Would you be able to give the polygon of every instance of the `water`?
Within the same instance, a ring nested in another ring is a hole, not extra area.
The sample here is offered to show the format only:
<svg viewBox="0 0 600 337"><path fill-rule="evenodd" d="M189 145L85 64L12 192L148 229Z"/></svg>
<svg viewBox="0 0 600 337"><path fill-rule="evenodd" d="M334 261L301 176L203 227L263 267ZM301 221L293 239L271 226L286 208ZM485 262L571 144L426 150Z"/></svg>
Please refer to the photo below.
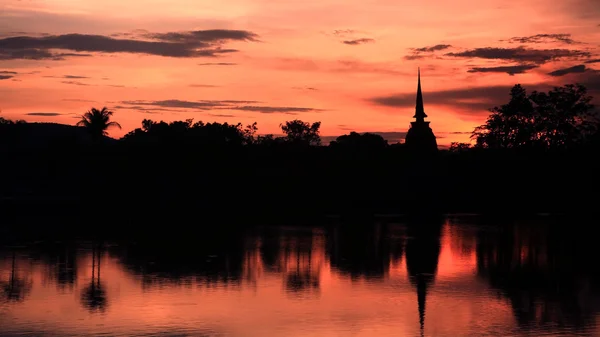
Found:
<svg viewBox="0 0 600 337"><path fill-rule="evenodd" d="M418 226L391 219L361 225L336 222L322 227L269 227L240 230L173 241L154 239L124 242L55 241L31 242L3 247L0 256L0 335L99 336L579 336L600 336L600 278L596 275L593 239L572 229L551 226L545 218L525 221L502 221L495 223L471 217L450 217L438 225Z"/></svg>

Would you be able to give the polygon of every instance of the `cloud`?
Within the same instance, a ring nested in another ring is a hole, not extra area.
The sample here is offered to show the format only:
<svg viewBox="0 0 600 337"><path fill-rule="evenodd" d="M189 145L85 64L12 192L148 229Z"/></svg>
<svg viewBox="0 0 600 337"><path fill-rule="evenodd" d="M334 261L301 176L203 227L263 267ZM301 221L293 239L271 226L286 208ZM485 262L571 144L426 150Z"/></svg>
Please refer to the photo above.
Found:
<svg viewBox="0 0 600 337"><path fill-rule="evenodd" d="M423 52L432 52L444 50L449 48L453 46L445 44L444 44L440 44L436 45L428 47L417 48L413 49L415 51L420 53Z"/></svg>
<svg viewBox="0 0 600 337"><path fill-rule="evenodd" d="M209 42L220 42L233 40L240 41L258 42L258 35L249 31L239 30L234 30L215 29L211 30L192 31L184 32L152 33L143 34L147 38L173 42L184 43L201 46Z"/></svg>
<svg viewBox="0 0 600 337"><path fill-rule="evenodd" d="M5 75L16 75L17 73L18 72L8 71L0 71L0 74Z"/></svg>
<svg viewBox="0 0 600 337"><path fill-rule="evenodd" d="M61 83L65 84L81 86L92 86L89 84L77 81L61 81Z"/></svg>
<svg viewBox="0 0 600 337"><path fill-rule="evenodd" d="M58 53L54 50L66 50L78 52L119 53L130 53L182 58L189 57L214 57L226 53L238 52L237 50L221 48L226 41L249 41L256 42L258 36L252 32L236 30L203 30L199 31L156 33L146 33L143 37L147 39L118 39L109 36L81 34L72 34L41 36L19 36L0 39L0 59L26 59L41 60L46 59L59 60L72 56L91 56L88 54L64 53Z"/></svg>
<svg viewBox="0 0 600 337"><path fill-rule="evenodd" d="M477 48L460 52L444 54L447 56L463 58L471 58L492 59L539 64L543 64L550 61L566 58L572 59L576 59L584 57L591 57L590 53L586 51L563 49L530 49L522 47L512 48L504 48L486 47L484 48Z"/></svg>
<svg viewBox="0 0 600 337"><path fill-rule="evenodd" d="M56 78L73 79L89 79L89 77L83 76L72 75L54 76L51 75L47 76L42 76L45 78Z"/></svg>
<svg viewBox="0 0 600 337"><path fill-rule="evenodd" d="M586 61L583 63L589 64L596 63L600 63L600 59L593 59L591 60Z"/></svg>
<svg viewBox="0 0 600 337"><path fill-rule="evenodd" d="M374 43L375 41L374 39L370 38L359 38L361 39L347 40L341 42L348 45L357 45L369 43Z"/></svg>
<svg viewBox="0 0 600 337"><path fill-rule="evenodd" d="M514 66L508 66L486 67L474 67L467 71L470 73L486 73L490 72L495 73L506 73L513 77L516 74L521 74L538 67L537 65L516 65Z"/></svg>
<svg viewBox="0 0 600 337"><path fill-rule="evenodd" d="M582 73L590 69L585 66L586 65L579 65L571 67L555 70L555 71L548 73L548 75L556 77L562 76L573 73Z"/></svg>
<svg viewBox="0 0 600 337"><path fill-rule="evenodd" d="M4 80L13 78L15 76L9 75L1 75L0 73L0 80Z"/></svg>
<svg viewBox="0 0 600 337"><path fill-rule="evenodd" d="M138 110L147 109L151 110L166 109L171 109L171 111L181 111L173 109L186 109L198 111L225 110L229 110L255 112L267 114L279 113L284 114L296 114L302 112L320 112L324 110L305 107L287 107L267 106L253 105L261 102L255 101L233 100L207 100L195 101L173 100L149 101L136 100L134 101L122 101L120 106L115 106L115 108L134 109Z"/></svg>
<svg viewBox="0 0 600 337"><path fill-rule="evenodd" d="M318 112L323 111L319 109L300 107L283 107L261 106L237 106L235 107L227 107L226 109L257 112L267 114L278 113L294 115L298 114L300 112Z"/></svg>
<svg viewBox="0 0 600 337"><path fill-rule="evenodd" d="M30 112L32 113L26 113L25 115L29 116L33 116L50 117L54 117L64 115L60 113L48 112Z"/></svg>
<svg viewBox="0 0 600 337"><path fill-rule="evenodd" d="M209 113L208 115L215 117L228 118L232 118L237 117L237 116L230 114L215 114Z"/></svg>
<svg viewBox="0 0 600 337"><path fill-rule="evenodd" d="M343 37L357 33L357 31L352 29L336 29L338 30L334 30L332 34L335 36L342 37Z"/></svg>
<svg viewBox="0 0 600 337"><path fill-rule="evenodd" d="M443 50L445 50L452 47L451 45L445 44L439 44L437 45L418 48L412 48L410 49L414 52L413 53L404 57L407 60L412 60L421 59L427 56L432 53Z"/></svg>
<svg viewBox="0 0 600 337"><path fill-rule="evenodd" d="M314 91L318 91L318 89L313 87L292 87L292 89L299 90L305 90Z"/></svg>
<svg viewBox="0 0 600 337"><path fill-rule="evenodd" d="M522 44L531 43L536 43L534 44L542 43L555 42L559 42L567 44L575 44L580 43L575 41L571 38L571 34L538 34L534 35L525 37L514 37L508 40L509 43L524 43Z"/></svg>
<svg viewBox="0 0 600 337"><path fill-rule="evenodd" d="M200 66L233 66L237 65L237 63L219 62L217 63L203 63L197 64Z"/></svg>
<svg viewBox="0 0 600 337"><path fill-rule="evenodd" d="M467 111L488 113L488 109L508 101L510 91L513 86L500 86L474 87L467 87L458 89L428 92L424 92L424 101L426 109L428 105L443 105L452 106ZM415 105L416 93L413 92L409 93L403 93L377 97L368 100L372 103L383 106L399 108L414 108ZM542 90L539 86L535 88L525 88L531 90L535 89ZM550 87L548 85L542 88L545 89Z"/></svg>

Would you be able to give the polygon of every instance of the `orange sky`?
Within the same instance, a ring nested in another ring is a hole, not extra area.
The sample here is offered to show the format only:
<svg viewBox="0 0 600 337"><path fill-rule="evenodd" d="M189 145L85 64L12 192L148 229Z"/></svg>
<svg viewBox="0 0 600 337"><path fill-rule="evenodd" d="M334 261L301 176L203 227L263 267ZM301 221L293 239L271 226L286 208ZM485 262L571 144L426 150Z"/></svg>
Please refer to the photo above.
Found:
<svg viewBox="0 0 600 337"><path fill-rule="evenodd" d="M187 119L249 124L257 121L260 133L279 133L279 123L296 118L311 122L322 121L322 136L340 135L352 131L388 132L387 139L399 138L407 129L414 111L417 66L422 68L425 108L439 144L468 140L468 133L488 115L486 108L507 101L509 87L517 83L533 88L577 82L585 83L592 92L600 89L600 53L600 8L596 0L530 1L503 0L457 1L355 0L284 1L250 0L130 0L79 1L71 0L3 0L0 5L0 108L5 118L74 124L76 116L93 106L112 108L123 129L111 131L111 136L119 137L139 126L144 118L169 121Z"/></svg>

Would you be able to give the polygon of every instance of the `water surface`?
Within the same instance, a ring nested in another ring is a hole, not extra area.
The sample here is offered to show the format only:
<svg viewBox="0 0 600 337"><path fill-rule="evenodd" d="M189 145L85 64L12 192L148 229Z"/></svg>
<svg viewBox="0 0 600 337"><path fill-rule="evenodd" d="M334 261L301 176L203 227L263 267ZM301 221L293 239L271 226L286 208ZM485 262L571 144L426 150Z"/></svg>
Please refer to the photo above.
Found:
<svg viewBox="0 0 600 337"><path fill-rule="evenodd" d="M563 226L550 226L545 219L491 222L479 217L446 217L438 223L412 224L402 220L382 219L370 223L332 221L331 225L316 227L265 227L214 233L172 241L168 239L69 241L53 240L4 245L0 254L0 335L46 335L67 336L100 335L146 336L155 335L208 336L600 336L600 279L595 273L596 254L590 237Z"/></svg>

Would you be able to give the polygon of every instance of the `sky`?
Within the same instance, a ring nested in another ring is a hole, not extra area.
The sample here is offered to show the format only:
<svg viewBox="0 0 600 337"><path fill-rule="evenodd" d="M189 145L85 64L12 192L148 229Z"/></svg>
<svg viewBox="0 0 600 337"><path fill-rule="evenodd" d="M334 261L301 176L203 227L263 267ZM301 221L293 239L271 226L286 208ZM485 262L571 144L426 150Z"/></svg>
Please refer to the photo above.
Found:
<svg viewBox="0 0 600 337"><path fill-rule="evenodd" d="M421 71L425 110L440 145L468 141L472 129L485 121L491 107L508 102L510 88L517 83L532 91L577 82L586 85L591 94L600 97L600 7L595 0L544 1L540 0L453 0L307 0L303 1L271 0L79 0L2 0L0 6L0 117L36 122L76 123L79 116L92 107L108 106L123 129L110 129L110 136L118 138L140 126L143 119L171 121L192 118L196 121L250 124L257 121L260 133L280 133L280 123L295 119L311 122L322 121L321 134L326 139L352 131L380 133L393 144L403 138L414 114L418 67Z"/></svg>

